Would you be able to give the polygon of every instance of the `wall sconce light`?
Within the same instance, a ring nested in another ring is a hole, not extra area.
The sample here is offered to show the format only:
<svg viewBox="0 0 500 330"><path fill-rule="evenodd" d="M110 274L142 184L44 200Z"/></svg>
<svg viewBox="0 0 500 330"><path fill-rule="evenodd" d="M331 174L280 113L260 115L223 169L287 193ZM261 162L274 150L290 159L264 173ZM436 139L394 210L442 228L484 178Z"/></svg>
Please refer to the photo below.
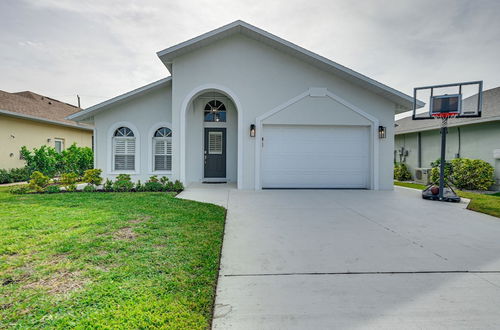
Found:
<svg viewBox="0 0 500 330"><path fill-rule="evenodd" d="M253 124L251 124L250 127L250 137L255 137L256 131L256 126Z"/></svg>
<svg viewBox="0 0 500 330"><path fill-rule="evenodd" d="M47 142L50 143L51 142L51 138L47 138Z"/></svg>
<svg viewBox="0 0 500 330"><path fill-rule="evenodd" d="M382 139L386 138L386 127L382 126L379 126L378 131L379 138Z"/></svg>

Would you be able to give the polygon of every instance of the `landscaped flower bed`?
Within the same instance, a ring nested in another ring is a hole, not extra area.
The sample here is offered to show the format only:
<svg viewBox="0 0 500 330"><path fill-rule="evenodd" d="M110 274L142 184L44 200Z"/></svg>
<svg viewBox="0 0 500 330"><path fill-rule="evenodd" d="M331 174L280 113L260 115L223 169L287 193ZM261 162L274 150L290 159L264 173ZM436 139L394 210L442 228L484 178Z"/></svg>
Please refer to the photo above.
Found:
<svg viewBox="0 0 500 330"><path fill-rule="evenodd" d="M172 182L166 177L151 176L149 180L143 184L139 181L133 183L129 174L119 174L115 181L108 179L103 183L103 179L101 176L102 170L98 169L85 170L83 177L79 178L77 174L73 173L63 173L59 179L52 179L40 172L36 171L32 173L29 184L16 186L9 191L14 194L20 194L37 193L41 194L50 193L89 192L180 192L184 189L183 184L179 181Z"/></svg>

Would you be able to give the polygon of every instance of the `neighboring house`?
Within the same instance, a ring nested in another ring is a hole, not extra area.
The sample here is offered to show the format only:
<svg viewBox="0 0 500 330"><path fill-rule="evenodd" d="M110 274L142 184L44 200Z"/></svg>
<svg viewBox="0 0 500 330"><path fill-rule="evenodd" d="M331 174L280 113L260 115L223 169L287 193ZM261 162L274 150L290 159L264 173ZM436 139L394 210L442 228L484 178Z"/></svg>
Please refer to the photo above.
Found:
<svg viewBox="0 0 500 330"><path fill-rule="evenodd" d="M82 109L29 91L14 93L0 91L0 169L6 169L22 167L26 164L20 157L20 150L23 145L30 149L44 145L53 147L60 151L74 143L80 146L92 147L92 140L93 130L92 126L85 124L80 124L64 118Z"/></svg>
<svg viewBox="0 0 500 330"><path fill-rule="evenodd" d="M488 162L495 167L495 176L496 184L493 188L498 188L500 184L500 87L483 91L483 101L482 116L477 118L450 119L448 124L449 128L447 136L446 159L463 158L481 159ZM399 162L404 161L408 166L413 176L416 168L429 168L431 163L440 158L440 120L418 120L414 121L410 116L396 121L394 161ZM464 100L464 107L469 102L477 102L477 95Z"/></svg>
<svg viewBox="0 0 500 330"><path fill-rule="evenodd" d="M157 53L159 58L171 73L171 76L111 99L68 117L73 120L95 124L96 167L101 168L105 177L113 177L121 173L129 173L134 180L147 180L150 175L167 176L172 179L179 179L186 184L197 182L236 182L239 189L284 188L342 188L393 189L393 169L392 162L394 123L394 114L410 110L412 103L412 97L244 22L237 21ZM386 138L379 138L379 128L385 134Z"/></svg>

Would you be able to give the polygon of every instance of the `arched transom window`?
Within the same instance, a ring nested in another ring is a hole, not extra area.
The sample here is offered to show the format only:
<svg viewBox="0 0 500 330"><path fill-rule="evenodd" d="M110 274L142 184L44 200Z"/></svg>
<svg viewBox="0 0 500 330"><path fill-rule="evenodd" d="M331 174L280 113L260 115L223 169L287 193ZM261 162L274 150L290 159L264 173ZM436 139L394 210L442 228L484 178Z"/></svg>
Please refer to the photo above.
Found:
<svg viewBox="0 0 500 330"><path fill-rule="evenodd" d="M154 171L172 171L172 130L166 127L162 127L155 131L153 138L153 167Z"/></svg>
<svg viewBox="0 0 500 330"><path fill-rule="evenodd" d="M204 121L207 122L226 122L226 108L224 104L220 101L214 99L206 104L204 110Z"/></svg>
<svg viewBox="0 0 500 330"><path fill-rule="evenodd" d="M127 127L120 127L114 132L113 139L113 169L116 171L131 171L135 170L136 139L132 130Z"/></svg>

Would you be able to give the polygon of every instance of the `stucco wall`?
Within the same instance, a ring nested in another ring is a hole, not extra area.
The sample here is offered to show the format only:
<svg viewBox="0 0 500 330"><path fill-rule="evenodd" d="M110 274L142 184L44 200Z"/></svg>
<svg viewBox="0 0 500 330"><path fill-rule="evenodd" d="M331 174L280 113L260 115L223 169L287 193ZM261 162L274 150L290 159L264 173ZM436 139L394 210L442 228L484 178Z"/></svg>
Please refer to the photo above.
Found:
<svg viewBox="0 0 500 330"><path fill-rule="evenodd" d="M467 125L460 127L460 150L459 147L458 127L450 127L448 130L447 138L446 159L455 159L458 153L463 158L481 159L490 163L495 169L496 189L500 184L500 160L493 158L493 150L500 149L500 122L490 122L481 124ZM440 157L440 137L439 130L425 131L421 133L422 149L422 167L430 167L430 163L434 161ZM409 156L405 161L410 168L413 175L417 166L418 156L417 132L395 136L395 149L398 150L403 147L409 151ZM398 161L400 157L396 156Z"/></svg>
<svg viewBox="0 0 500 330"><path fill-rule="evenodd" d="M136 170L131 175L134 181L139 180L146 181L151 175L155 175L172 177L171 172L170 174L153 172L150 166L152 158L152 147L151 143L155 128L163 123L168 123L171 129L171 85L155 89L135 98L130 99L123 103L117 104L110 108L96 114L94 118L96 133L96 167L103 170L103 176L107 178L114 178L117 174L112 171L111 162L112 153L111 148L112 142L111 137L116 126L125 125L136 131L136 145L138 156L136 163Z"/></svg>
<svg viewBox="0 0 500 330"><path fill-rule="evenodd" d="M79 146L92 147L92 138L93 132L88 130L84 130L44 123L23 119L0 115L0 139L2 142L0 145L0 169L6 169L22 167L25 165L25 161L20 159L20 150L23 145L30 149L44 145L54 147L54 138L64 139L65 149L75 142Z"/></svg>
<svg viewBox="0 0 500 330"><path fill-rule="evenodd" d="M378 118L380 124L387 127L387 138L380 140L379 163L379 189L392 189L393 165L393 133L395 105L388 100L288 55L242 35L236 35L219 41L175 59L173 65L173 81L172 101L174 131L180 131L180 115L182 106L189 94L200 86L226 86L234 95L242 108L237 110L242 122L243 131L242 138L243 159L242 163L243 179L239 186L244 189L253 189L255 185L255 138L249 137L248 127L255 122L256 117L267 112L313 87L324 87L366 112ZM174 173L180 173L180 138L178 134L174 138Z"/></svg>

